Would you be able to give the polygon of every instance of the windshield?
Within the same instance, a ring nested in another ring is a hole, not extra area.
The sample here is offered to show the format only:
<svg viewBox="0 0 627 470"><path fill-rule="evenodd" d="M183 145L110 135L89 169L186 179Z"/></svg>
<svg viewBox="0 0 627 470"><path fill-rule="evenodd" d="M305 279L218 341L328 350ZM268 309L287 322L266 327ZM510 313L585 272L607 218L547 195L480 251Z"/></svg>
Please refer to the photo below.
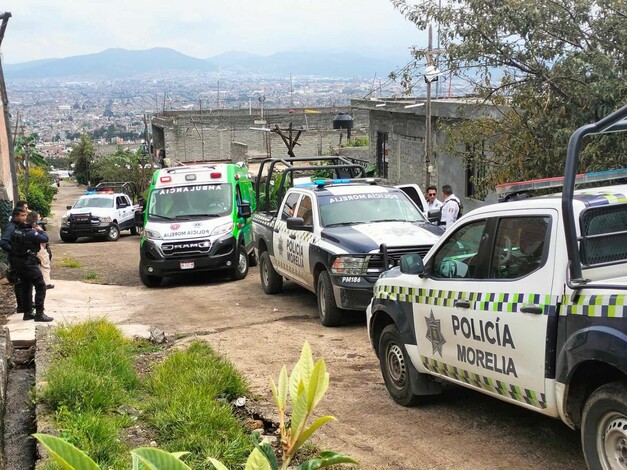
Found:
<svg viewBox="0 0 627 470"><path fill-rule="evenodd" d="M148 217L154 219L177 220L205 217L217 217L230 214L233 209L231 184L225 183L221 184L180 186L173 188L162 188L154 189L151 193L148 205L149 209Z"/></svg>
<svg viewBox="0 0 627 470"><path fill-rule="evenodd" d="M363 223L371 223L395 221L427 223L423 215L401 190L392 192L378 192L323 196L319 198L321 222L324 227Z"/></svg>
<svg viewBox="0 0 627 470"><path fill-rule="evenodd" d="M80 197L76 202L72 208L78 209L83 208L112 208L114 202L112 197Z"/></svg>

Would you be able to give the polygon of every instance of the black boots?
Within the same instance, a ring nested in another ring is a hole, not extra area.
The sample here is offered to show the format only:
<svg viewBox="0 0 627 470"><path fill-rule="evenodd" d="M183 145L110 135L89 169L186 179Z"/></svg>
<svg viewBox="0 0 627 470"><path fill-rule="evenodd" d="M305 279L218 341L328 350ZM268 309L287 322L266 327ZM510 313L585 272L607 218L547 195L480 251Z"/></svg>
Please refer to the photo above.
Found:
<svg viewBox="0 0 627 470"><path fill-rule="evenodd" d="M37 312L33 315L32 311L29 313L24 313L23 319L24 321L33 320L36 322L50 322L54 320L54 318L46 315L43 311L39 311Z"/></svg>

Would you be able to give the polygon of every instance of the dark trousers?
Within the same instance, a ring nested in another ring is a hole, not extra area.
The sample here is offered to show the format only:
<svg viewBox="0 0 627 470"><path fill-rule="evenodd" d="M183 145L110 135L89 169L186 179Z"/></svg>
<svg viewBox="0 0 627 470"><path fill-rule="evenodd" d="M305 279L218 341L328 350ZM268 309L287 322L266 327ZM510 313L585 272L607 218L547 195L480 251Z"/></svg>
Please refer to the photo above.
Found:
<svg viewBox="0 0 627 470"><path fill-rule="evenodd" d="M35 289L35 300L34 304L36 313L43 313L46 293L46 285L38 265L35 259L27 258L18 258L15 262L15 266L19 274L21 281L21 292L22 306L25 313L31 313L33 309L33 303L32 296L33 286Z"/></svg>
<svg viewBox="0 0 627 470"><path fill-rule="evenodd" d="M16 300L17 308L17 312L19 313L23 313L24 312L22 300L22 291L21 280L17 279L19 280L13 285Z"/></svg>

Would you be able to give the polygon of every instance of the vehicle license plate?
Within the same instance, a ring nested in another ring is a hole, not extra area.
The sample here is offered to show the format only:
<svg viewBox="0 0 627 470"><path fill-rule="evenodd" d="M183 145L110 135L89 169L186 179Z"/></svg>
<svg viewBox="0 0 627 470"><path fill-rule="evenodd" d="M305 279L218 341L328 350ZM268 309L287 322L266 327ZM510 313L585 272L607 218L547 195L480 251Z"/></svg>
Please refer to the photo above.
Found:
<svg viewBox="0 0 627 470"><path fill-rule="evenodd" d="M193 261L191 262L181 262L180 264L180 268L181 270L192 269L194 268L194 263Z"/></svg>

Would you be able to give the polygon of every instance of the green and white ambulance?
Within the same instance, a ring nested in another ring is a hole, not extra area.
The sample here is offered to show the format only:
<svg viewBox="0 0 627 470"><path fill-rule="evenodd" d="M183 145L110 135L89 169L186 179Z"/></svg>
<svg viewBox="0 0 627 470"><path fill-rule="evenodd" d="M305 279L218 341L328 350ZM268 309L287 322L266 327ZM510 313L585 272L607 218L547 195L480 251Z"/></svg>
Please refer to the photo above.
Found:
<svg viewBox="0 0 627 470"><path fill-rule="evenodd" d="M247 167L242 164L219 164L201 163L160 169L154 173L149 190L144 215L144 228L141 240L139 273L142 281L147 287L159 287L163 278L183 273L220 270L228 270L235 280L246 278L251 260L254 262L251 216L255 208L255 200L253 186Z"/></svg>

